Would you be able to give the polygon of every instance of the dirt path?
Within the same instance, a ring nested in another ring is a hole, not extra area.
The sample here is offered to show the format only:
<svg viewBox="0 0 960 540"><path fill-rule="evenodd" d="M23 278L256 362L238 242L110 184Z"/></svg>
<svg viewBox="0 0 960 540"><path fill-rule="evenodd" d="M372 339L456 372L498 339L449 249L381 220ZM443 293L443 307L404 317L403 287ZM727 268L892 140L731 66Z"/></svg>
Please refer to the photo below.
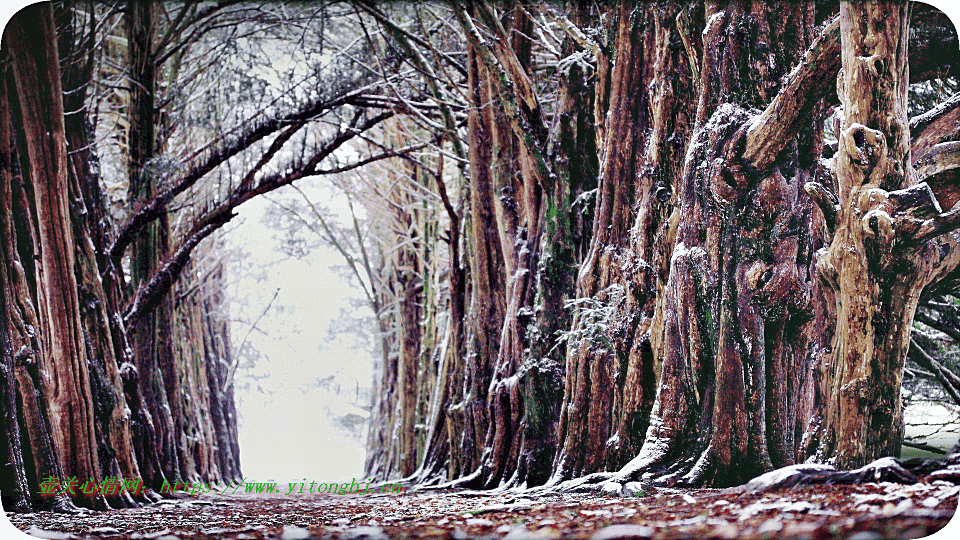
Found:
<svg viewBox="0 0 960 540"><path fill-rule="evenodd" d="M7 514L15 526L33 536L58 539L161 540L224 538L243 540L267 539L298 540L313 538L386 540L396 538L550 538L646 538L667 539L690 538L734 538L757 539L777 537L831 539L921 538L943 528L957 510L959 487L943 481L910 485L885 483L854 486L816 486L753 495L719 490L654 490L635 498L605 497L594 494L543 494L537 495L436 491L361 496L309 495L298 496L256 495L183 497L140 508L77 516L49 513Z"/></svg>

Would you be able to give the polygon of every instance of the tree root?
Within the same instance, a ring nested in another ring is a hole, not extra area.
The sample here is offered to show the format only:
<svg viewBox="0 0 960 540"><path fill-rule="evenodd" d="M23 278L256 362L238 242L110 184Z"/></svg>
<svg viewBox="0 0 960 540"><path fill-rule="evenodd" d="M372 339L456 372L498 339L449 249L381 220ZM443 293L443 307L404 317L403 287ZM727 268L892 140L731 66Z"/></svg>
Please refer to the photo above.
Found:
<svg viewBox="0 0 960 540"><path fill-rule="evenodd" d="M810 485L823 485L856 484L870 482L889 482L911 484L919 482L920 476L924 476L929 480L944 480L960 484L960 454L954 454L948 457L936 459L922 458L915 458L902 461L891 457L881 458L859 469L840 471L829 465L805 464L788 466L763 474L744 485L728 489L739 492L761 492Z"/></svg>

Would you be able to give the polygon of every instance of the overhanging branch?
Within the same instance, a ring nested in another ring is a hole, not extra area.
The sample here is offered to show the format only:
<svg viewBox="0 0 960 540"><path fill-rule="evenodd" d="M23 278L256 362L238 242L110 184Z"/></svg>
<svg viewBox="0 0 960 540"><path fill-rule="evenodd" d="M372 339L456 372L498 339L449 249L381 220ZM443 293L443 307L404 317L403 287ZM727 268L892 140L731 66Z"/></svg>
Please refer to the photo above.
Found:
<svg viewBox="0 0 960 540"><path fill-rule="evenodd" d="M933 146L960 129L960 93L956 93L930 110L911 119L909 124L912 139L911 148L912 155L916 158L927 154Z"/></svg>
<svg viewBox="0 0 960 540"><path fill-rule="evenodd" d="M797 131L800 123L808 120L809 113L817 102L835 88L835 74L839 71L841 62L840 49L840 20L838 15L827 26L802 57L800 63L789 73L787 82L778 94L762 113L754 118L747 134L744 161L761 170L765 170L775 159L777 155Z"/></svg>
<svg viewBox="0 0 960 540"><path fill-rule="evenodd" d="M110 256L117 266L126 249L144 227L165 213L167 204L177 196L196 184L201 178L221 164L266 137L284 128L304 125L329 110L347 104L353 105L358 103L362 95L359 90L332 99L315 102L297 112L278 118L267 118L262 120L249 130L239 135L232 133L233 137L222 138L188 159L197 163L178 178L171 181L171 187L145 203L120 229L109 249Z"/></svg>
<svg viewBox="0 0 960 540"><path fill-rule="evenodd" d="M226 200L213 207L202 216L196 219L186 240L179 246L174 254L148 279L143 282L124 312L124 322L128 327L153 310L178 279L195 247L205 238L231 220L234 215L233 211L243 203L259 195L265 194L305 177L321 174L317 168L320 163L348 141L394 115L390 112L384 112L358 125L360 115L359 111L350 128L340 133L318 150L310 160L292 167L282 172L262 178L255 187L239 187L232 191Z"/></svg>

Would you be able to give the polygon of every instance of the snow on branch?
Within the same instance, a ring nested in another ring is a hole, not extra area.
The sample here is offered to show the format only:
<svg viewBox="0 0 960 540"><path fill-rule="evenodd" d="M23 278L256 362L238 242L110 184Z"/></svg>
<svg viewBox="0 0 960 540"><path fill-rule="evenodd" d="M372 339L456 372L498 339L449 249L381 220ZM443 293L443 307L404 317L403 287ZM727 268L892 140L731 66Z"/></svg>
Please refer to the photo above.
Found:
<svg viewBox="0 0 960 540"><path fill-rule="evenodd" d="M281 172L261 178L255 186L242 184L232 191L225 200L211 207L194 221L186 240L179 246L173 256L163 263L155 273L143 282L124 311L124 323L128 326L153 310L180 276L193 250L201 241L231 220L237 207L256 196L268 193L302 178L324 173L318 169L320 163L348 141L394 115L392 112L384 112L361 123L362 111L358 111L349 127L318 149L311 159L292 166Z"/></svg>
<svg viewBox="0 0 960 540"><path fill-rule="evenodd" d="M956 132L960 126L960 93L956 93L930 110L920 115L911 118L909 124L912 139L911 152L914 157L925 156L931 148L946 137Z"/></svg>
<svg viewBox="0 0 960 540"><path fill-rule="evenodd" d="M110 257L117 263L138 232L144 227L165 213L167 204L221 164L270 135L282 129L292 126L303 126L329 110L344 105L358 105L362 100L362 91L354 91L331 99L312 103L296 112L277 118L264 117L251 128L240 134L235 132L217 140L187 159L196 163L169 183L170 187L145 203L121 227L109 250Z"/></svg>

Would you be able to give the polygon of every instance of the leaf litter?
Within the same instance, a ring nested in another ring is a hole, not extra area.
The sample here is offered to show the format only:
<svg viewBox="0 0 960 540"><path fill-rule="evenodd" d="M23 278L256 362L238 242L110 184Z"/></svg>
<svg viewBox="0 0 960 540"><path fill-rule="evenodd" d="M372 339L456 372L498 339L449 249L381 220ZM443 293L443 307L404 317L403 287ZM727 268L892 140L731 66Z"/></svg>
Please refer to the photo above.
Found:
<svg viewBox="0 0 960 540"><path fill-rule="evenodd" d="M180 496L137 508L71 515L49 512L7 513L12 523L29 535L52 540L205 540L209 539L262 540L385 540L403 538L458 540L473 538L519 540L524 538L553 540L561 538L603 540L620 538L670 540L683 538L762 539L786 537L819 540L837 539L922 538L944 527L957 510L959 487L947 481L937 480L906 485L886 482L851 485L815 485L755 493L739 489L672 489L647 487L631 496L612 496L608 493L557 493L548 490L497 492L415 489L399 494L351 495L218 495Z"/></svg>

